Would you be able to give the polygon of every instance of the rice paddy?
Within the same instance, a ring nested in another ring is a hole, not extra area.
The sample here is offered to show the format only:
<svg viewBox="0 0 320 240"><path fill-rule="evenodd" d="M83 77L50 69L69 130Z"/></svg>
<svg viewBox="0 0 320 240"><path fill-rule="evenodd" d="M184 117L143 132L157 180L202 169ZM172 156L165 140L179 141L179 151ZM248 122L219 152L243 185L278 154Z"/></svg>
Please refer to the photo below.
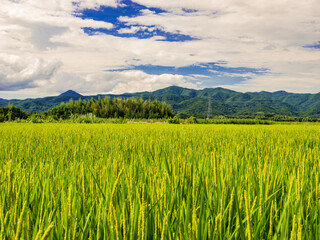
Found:
<svg viewBox="0 0 320 240"><path fill-rule="evenodd" d="M320 125L181 125L153 124L26 124L6 123L0 125L0 239L186 239L318 239L320 231L320 187L319 183L320 151Z"/></svg>

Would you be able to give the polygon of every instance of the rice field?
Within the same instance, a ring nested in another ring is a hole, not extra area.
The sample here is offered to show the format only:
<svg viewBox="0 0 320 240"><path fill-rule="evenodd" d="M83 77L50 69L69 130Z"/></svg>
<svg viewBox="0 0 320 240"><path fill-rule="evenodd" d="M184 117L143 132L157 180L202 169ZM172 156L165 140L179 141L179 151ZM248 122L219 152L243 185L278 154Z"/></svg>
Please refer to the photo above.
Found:
<svg viewBox="0 0 320 240"><path fill-rule="evenodd" d="M320 235L320 187L319 183L320 151L320 125L253 125L179 125L157 124L25 124L7 123L0 125L0 239L268 239L318 239Z"/></svg>

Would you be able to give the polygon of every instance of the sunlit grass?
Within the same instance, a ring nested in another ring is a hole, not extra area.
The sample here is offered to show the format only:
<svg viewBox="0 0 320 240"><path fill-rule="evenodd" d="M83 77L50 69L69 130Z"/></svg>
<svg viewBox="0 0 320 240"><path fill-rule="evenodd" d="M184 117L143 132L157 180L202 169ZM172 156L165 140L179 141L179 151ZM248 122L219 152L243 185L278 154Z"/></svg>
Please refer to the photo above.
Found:
<svg viewBox="0 0 320 240"><path fill-rule="evenodd" d="M319 208L320 188L319 184L320 148L320 125L281 125L259 126L233 125L199 125L137 124L125 125L103 124L96 125L70 124L0 124L0 239L190 239L316 239L319 235Z"/></svg>

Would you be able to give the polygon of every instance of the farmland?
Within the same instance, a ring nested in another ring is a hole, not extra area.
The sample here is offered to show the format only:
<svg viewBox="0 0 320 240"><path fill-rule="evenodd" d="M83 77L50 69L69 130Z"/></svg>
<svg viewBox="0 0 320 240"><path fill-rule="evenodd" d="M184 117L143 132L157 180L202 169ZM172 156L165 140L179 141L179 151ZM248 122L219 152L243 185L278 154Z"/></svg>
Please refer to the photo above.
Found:
<svg viewBox="0 0 320 240"><path fill-rule="evenodd" d="M320 230L320 188L319 184L320 156L320 126L308 124L284 125L191 125L144 124L30 124L5 123L0 125L0 239L240 239L316 239Z"/></svg>

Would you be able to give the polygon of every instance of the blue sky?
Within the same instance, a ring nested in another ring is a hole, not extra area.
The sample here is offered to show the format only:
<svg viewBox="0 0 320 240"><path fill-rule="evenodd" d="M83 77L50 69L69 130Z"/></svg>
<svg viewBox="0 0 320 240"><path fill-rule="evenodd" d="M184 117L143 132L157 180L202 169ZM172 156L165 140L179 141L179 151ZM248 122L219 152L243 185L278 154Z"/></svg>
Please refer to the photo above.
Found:
<svg viewBox="0 0 320 240"><path fill-rule="evenodd" d="M202 87L210 87L220 85L221 83L230 85L239 83L251 78L250 74L259 75L263 75L269 71L266 69L258 69L241 67L235 68L223 66L225 64L220 62L221 63L202 63L194 64L186 66L178 67L171 66L151 65L133 65L126 68L110 70L108 71L117 71L121 72L125 71L134 70L142 71L148 74L153 75L171 74L176 75L188 76L194 80L202 80Z"/></svg>
<svg viewBox="0 0 320 240"><path fill-rule="evenodd" d="M48 0L33 0L17 1L3 0L0 15L0 98L20 98L56 95L69 89L85 94L151 91L173 85L198 89L209 87L223 87L238 91L273 91L284 90L294 92L320 92L320 51L320 3L315 0L307 0L303 2L297 0L287 1L272 0L268 1L238 0L217 1L171 0L154 1L144 0L66 0L62 1Z"/></svg>
<svg viewBox="0 0 320 240"><path fill-rule="evenodd" d="M185 35L177 32L167 32L159 26L153 25L146 26L146 25L137 24L129 25L133 28L137 30L133 32L120 31L127 28L126 22L120 21L118 17L127 17L131 18L143 15L143 11L150 11L156 14L166 13L166 10L159 8L150 8L128 0L124 0L118 7L102 6L97 9L84 9L77 11L75 11L74 15L82 18L83 19L92 19L96 21L103 21L111 23L115 26L110 29L96 28L82 28L88 35L93 35L99 33L109 34L115 36L119 37L143 39L150 38L158 36L163 37L156 41L173 41L180 42L196 40L198 39L189 35ZM183 11L186 13L194 12L192 10L184 9Z"/></svg>
<svg viewBox="0 0 320 240"><path fill-rule="evenodd" d="M317 43L316 43L305 46L306 48L310 48L313 49L311 48L316 49L320 49L320 41Z"/></svg>

